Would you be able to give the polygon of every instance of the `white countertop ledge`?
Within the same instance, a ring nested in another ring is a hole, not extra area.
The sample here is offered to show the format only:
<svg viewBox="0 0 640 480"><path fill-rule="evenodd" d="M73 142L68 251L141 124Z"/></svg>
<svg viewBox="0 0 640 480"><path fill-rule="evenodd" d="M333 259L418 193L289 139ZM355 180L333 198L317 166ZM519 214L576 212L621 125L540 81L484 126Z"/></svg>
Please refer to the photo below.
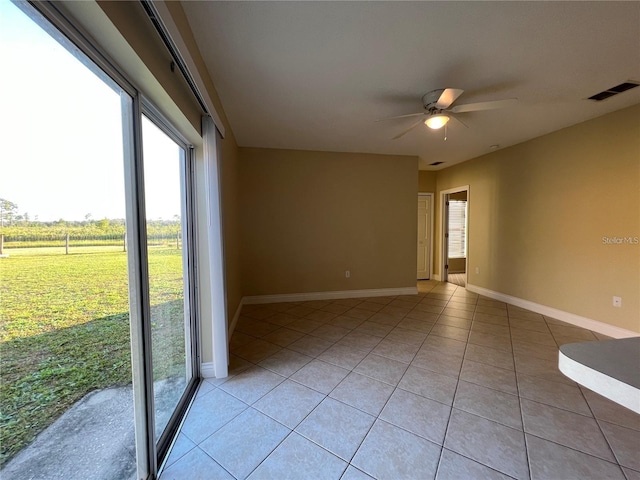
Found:
<svg viewBox="0 0 640 480"><path fill-rule="evenodd" d="M640 414L640 337L632 337L623 339L567 344L560 347L558 364L561 372L569 378L603 396Z"/></svg>

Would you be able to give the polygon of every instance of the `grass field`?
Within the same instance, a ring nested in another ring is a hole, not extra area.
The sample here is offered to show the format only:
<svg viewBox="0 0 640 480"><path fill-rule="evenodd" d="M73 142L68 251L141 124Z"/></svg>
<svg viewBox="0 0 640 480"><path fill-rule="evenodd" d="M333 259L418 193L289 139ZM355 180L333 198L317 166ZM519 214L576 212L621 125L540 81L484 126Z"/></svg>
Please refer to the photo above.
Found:
<svg viewBox="0 0 640 480"><path fill-rule="evenodd" d="M121 247L88 247L75 249L67 256L63 248L8 249L9 257L0 260L0 466L4 464L78 400L92 390L131 383L127 258ZM174 247L149 249L149 264L152 312L152 346L154 353L154 378L158 379L180 374L184 367L182 252Z"/></svg>

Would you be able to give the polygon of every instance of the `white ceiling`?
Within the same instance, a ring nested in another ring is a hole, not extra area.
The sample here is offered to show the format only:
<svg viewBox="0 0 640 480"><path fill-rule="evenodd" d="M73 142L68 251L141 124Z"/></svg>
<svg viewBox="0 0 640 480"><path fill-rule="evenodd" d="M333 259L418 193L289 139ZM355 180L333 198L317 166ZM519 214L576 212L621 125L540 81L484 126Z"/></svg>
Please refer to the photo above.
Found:
<svg viewBox="0 0 640 480"><path fill-rule="evenodd" d="M351 152L419 155L421 169L440 169L487 153L491 145L509 146L640 102L640 87L598 103L585 98L628 80L640 80L640 2L330 2L183 2L184 9L223 104L239 146ZM454 105L518 97L517 106L499 110L459 114L469 129L451 121L446 142L441 131L431 131L422 125L398 140L390 139L416 121L412 118L375 122L386 117L422 111L421 96L428 91L448 87L466 90ZM436 168L427 165L438 160L446 163Z"/></svg>

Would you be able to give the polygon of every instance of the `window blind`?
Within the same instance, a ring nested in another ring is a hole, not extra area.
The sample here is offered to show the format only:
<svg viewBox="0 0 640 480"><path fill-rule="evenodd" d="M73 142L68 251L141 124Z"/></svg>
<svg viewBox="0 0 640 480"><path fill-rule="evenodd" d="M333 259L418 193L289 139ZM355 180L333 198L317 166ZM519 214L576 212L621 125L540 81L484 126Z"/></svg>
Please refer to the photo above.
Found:
<svg viewBox="0 0 640 480"><path fill-rule="evenodd" d="M466 258L466 230L467 202L464 200L450 200L449 203L448 257L451 258Z"/></svg>

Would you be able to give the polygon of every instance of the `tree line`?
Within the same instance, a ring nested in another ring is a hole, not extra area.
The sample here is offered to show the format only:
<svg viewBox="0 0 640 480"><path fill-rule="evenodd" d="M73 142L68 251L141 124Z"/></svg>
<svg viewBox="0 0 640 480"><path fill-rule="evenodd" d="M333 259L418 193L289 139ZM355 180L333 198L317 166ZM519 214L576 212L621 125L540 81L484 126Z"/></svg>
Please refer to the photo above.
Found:
<svg viewBox="0 0 640 480"><path fill-rule="evenodd" d="M36 219L30 220L28 213L18 214L18 206L13 202L0 198L0 233L4 234L5 238L32 237L53 237L70 235L76 237L111 236L122 236L126 231L125 219L120 218L114 219L107 218L95 220L89 212L82 221L75 220L69 221L62 218L55 221L40 221ZM147 234L152 235L178 235L181 230L181 220L179 216L175 216L171 219L165 220L152 220L147 222Z"/></svg>

